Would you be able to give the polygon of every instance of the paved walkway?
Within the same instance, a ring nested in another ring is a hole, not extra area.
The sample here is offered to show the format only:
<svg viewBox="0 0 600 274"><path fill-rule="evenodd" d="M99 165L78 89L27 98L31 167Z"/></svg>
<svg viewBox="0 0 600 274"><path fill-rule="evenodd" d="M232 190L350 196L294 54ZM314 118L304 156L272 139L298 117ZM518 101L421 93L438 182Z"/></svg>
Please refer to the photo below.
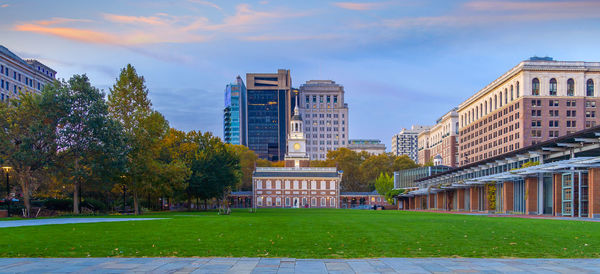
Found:
<svg viewBox="0 0 600 274"><path fill-rule="evenodd" d="M19 273L60 272L99 273L147 272L162 273L301 273L437 273L441 272L500 273L512 272L533 273L600 273L600 259L483 259L461 258L427 258L421 259L399 258L365 259L306 259L262 258L51 258L8 258L0 260L0 273Z"/></svg>
<svg viewBox="0 0 600 274"><path fill-rule="evenodd" d="M48 225L63 224L87 223L110 222L136 221L155 220L166 219L164 218L51 218L47 219L40 219L20 220L0 221L0 228L30 226Z"/></svg>

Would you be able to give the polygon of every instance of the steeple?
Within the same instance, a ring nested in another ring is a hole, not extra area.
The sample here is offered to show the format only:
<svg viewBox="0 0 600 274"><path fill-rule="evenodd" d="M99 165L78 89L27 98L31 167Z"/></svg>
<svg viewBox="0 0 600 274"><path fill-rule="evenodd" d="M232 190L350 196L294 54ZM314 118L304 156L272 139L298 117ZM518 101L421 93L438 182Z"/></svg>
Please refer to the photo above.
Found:
<svg viewBox="0 0 600 274"><path fill-rule="evenodd" d="M287 140L287 153L285 158L286 162L286 166L293 167L304 167L309 165L309 158L306 152L306 141L303 130L303 123L302 118L299 112L298 101L298 97L296 97L296 104L294 110L294 114L290 120L290 126L291 130Z"/></svg>

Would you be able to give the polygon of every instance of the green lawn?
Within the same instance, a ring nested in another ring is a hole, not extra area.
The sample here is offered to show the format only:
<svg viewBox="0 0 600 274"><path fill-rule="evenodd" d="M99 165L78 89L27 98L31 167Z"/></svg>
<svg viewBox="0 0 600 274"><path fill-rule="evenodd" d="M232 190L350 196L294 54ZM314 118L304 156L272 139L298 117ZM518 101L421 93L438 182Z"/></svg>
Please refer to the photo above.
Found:
<svg viewBox="0 0 600 274"><path fill-rule="evenodd" d="M170 219L149 221L38 226L9 228L0 228L0 257L99 257L112 256L135 257L174 256L201 256L325 258L404 257L553 257L565 258L586 257L600 258L600 223L590 222L509 218L395 211L333 210L305 209L261 209L256 213L250 213L246 210L235 210L231 216L218 216L215 212L197 213L186 212L146 214L140 217L161 217Z"/></svg>

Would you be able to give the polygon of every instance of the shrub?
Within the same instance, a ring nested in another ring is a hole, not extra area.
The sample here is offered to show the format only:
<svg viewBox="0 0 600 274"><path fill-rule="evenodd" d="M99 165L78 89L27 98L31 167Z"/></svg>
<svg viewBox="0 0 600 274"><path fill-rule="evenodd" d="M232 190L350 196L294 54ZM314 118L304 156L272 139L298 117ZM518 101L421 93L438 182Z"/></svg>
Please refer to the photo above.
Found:
<svg viewBox="0 0 600 274"><path fill-rule="evenodd" d="M73 209L73 200L71 199L49 199L44 202L44 207L50 210L63 211L72 211Z"/></svg>

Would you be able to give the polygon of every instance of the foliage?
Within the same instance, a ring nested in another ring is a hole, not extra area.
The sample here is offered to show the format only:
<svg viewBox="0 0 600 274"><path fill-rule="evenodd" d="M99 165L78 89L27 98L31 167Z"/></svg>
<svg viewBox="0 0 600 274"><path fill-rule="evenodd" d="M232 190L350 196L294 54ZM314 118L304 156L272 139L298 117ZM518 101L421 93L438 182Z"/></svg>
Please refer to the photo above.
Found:
<svg viewBox="0 0 600 274"><path fill-rule="evenodd" d="M533 166L536 166L540 164L540 162L538 161L527 161L529 162L525 162L522 166L521 168L525 168Z"/></svg>
<svg viewBox="0 0 600 274"><path fill-rule="evenodd" d="M12 167L12 175L18 185L23 196L23 200L26 210L24 215L29 216L31 209L31 197L37 191L39 187L48 182L48 178L45 173L55 160L57 153L57 130L59 119L64 113L64 109L62 109L56 92L60 84L57 82L47 85L43 91L39 94L29 92L21 93L19 99L9 101L10 105L0 103L0 158L4 164Z"/></svg>
<svg viewBox="0 0 600 274"><path fill-rule="evenodd" d="M74 75L68 82L53 86L56 90L59 103L65 114L60 117L57 132L57 142L59 154L59 167L57 171L61 174L64 182L71 183L73 187L73 213L78 214L80 210L79 206L81 185L86 181L90 182L97 178L102 178L110 182L110 175L123 168L124 152L125 141L123 137L120 125L115 121L109 118L107 105L104 100L104 94L91 85L86 75Z"/></svg>
<svg viewBox="0 0 600 274"><path fill-rule="evenodd" d="M190 197L197 197L201 199L217 198L221 200L225 200L226 196L241 183L242 175L240 164L240 160L237 153L232 147L225 144L217 137L214 137L210 132L202 134L198 133L194 135L192 141L198 144L198 149L191 164L191 175L187 192Z"/></svg>
<svg viewBox="0 0 600 274"><path fill-rule="evenodd" d="M342 189L345 191L372 191L375 187L375 182L377 178L382 172L391 174L395 171L419 167L407 155L395 156L389 153L377 155L372 155L366 152L356 152L346 148L341 148L334 151L329 151L327 155L327 160L323 161L311 161L311 166L316 167L336 167L344 172L342 179Z"/></svg>
<svg viewBox="0 0 600 274"><path fill-rule="evenodd" d="M167 163L159 160L163 140L167 135L169 128L168 123L162 114L152 109L147 90L143 76L139 76L133 66L127 65L121 72L108 97L108 103L110 116L122 124L124 133L128 141L127 160L126 167L122 175L122 182L133 195L135 213L140 215L140 196L157 192L156 188L163 179L170 178L171 183L184 180L189 173L181 162L173 161Z"/></svg>
<svg viewBox="0 0 600 274"><path fill-rule="evenodd" d="M487 196L489 208L491 211L496 210L496 191L497 189L495 184L493 183L488 183L490 184L486 184L487 190Z"/></svg>
<svg viewBox="0 0 600 274"><path fill-rule="evenodd" d="M386 173L382 172L376 180L375 183L375 187L378 193L386 198L387 202L391 204L393 204L393 199L388 193L393 190L394 184L393 177L389 175Z"/></svg>

